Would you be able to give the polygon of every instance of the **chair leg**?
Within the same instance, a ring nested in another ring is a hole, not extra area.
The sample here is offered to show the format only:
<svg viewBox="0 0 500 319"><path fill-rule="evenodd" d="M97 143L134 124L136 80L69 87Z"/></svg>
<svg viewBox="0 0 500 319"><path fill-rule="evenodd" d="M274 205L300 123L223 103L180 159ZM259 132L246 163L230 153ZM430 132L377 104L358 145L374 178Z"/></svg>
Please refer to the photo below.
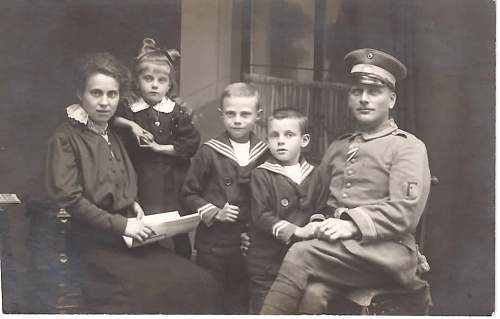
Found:
<svg viewBox="0 0 500 319"><path fill-rule="evenodd" d="M361 306L361 315L368 315L370 314L369 307L367 306Z"/></svg>

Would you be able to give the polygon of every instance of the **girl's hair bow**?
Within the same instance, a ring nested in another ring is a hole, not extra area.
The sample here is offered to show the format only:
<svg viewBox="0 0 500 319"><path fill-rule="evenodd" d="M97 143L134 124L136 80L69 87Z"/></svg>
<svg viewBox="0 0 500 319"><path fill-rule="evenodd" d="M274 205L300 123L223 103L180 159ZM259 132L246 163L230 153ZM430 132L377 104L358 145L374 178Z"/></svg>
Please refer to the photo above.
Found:
<svg viewBox="0 0 500 319"><path fill-rule="evenodd" d="M166 49L159 47L153 39L149 38L145 38L143 41L143 45L136 58L139 62L144 58L151 55L156 56L160 55L164 55L167 59L169 64L173 65L176 60L180 58L180 54L178 50L174 49Z"/></svg>

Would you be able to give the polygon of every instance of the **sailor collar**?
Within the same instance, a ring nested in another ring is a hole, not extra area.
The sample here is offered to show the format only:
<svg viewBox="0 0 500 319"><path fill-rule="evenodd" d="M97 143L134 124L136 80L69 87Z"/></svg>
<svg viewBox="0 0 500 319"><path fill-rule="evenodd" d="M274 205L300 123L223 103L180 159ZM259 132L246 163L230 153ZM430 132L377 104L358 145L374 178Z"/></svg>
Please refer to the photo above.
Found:
<svg viewBox="0 0 500 319"><path fill-rule="evenodd" d="M217 152L222 155L238 163L238 161L233 148L226 133L219 137L213 138L206 142L204 144L210 147ZM249 159L248 164L258 159L267 149L267 145L263 142L258 139L252 132L250 138L250 142Z"/></svg>
<svg viewBox="0 0 500 319"><path fill-rule="evenodd" d="M87 125L89 117L88 114L82 106L78 104L73 104L67 107L66 106L66 111L68 118L72 119L84 125Z"/></svg>
<svg viewBox="0 0 500 319"><path fill-rule="evenodd" d="M160 102L153 106L152 107L155 110L159 112L165 113L167 114L172 112L175 106L175 102L165 97L160 101ZM151 107L142 97L139 100L130 105L130 108L132 112L136 113Z"/></svg>
<svg viewBox="0 0 500 319"><path fill-rule="evenodd" d="M369 134L357 131L352 133L348 133L341 136L339 139L345 139L347 138L351 140L355 138L357 136L361 136L363 140L367 141L382 137L391 134L395 135L399 134L403 133L402 132L398 127L393 118L389 119L381 130L377 132Z"/></svg>
<svg viewBox="0 0 500 319"><path fill-rule="evenodd" d="M284 176L288 178L285 168L280 164L274 161L267 161L257 167L260 168L265 169L267 170ZM314 166L310 164L304 159L303 158L300 162L301 175L299 185L307 178L314 169Z"/></svg>

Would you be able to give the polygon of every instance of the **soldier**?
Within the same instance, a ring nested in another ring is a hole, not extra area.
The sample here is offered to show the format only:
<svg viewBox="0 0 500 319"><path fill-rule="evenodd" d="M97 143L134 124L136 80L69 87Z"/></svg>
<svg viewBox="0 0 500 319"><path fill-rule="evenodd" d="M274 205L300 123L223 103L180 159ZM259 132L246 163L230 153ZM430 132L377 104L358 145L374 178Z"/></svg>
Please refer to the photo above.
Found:
<svg viewBox="0 0 500 319"><path fill-rule="evenodd" d="M389 113L396 103L395 84L406 76L406 67L393 56L374 49L360 49L348 53L344 59L349 68L352 85L348 95L348 105L356 124L355 132L344 135L332 143L326 152L319 168L322 191L318 199L326 220L318 223L315 233L316 239L296 243L291 247L284 260L277 277L265 300L261 314L290 314L298 312L315 313L323 311L326 304L326 297L310 303L304 293L309 282L319 282L329 287L329 295L336 293L344 294L351 288L363 287L370 288L385 287L418 288L427 284L416 275L418 261L414 233L425 206L430 187L430 175L426 148L423 142L413 135L398 128Z"/></svg>

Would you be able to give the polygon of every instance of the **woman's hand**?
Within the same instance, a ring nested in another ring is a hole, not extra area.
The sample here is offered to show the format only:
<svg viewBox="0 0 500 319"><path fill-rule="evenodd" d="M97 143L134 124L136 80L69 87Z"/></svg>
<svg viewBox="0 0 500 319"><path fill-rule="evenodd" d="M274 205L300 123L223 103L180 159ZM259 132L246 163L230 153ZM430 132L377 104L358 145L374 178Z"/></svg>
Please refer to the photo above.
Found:
<svg viewBox="0 0 500 319"><path fill-rule="evenodd" d="M142 219L140 220L136 218L134 219L129 219L127 220L127 224L125 230L125 236L131 237L136 240L142 243L145 240L155 233L154 232L151 226L145 223L144 223Z"/></svg>
<svg viewBox="0 0 500 319"><path fill-rule="evenodd" d="M145 214L142 208L138 202L134 202L133 206L133 210L136 215L136 218L140 220L144 217Z"/></svg>

